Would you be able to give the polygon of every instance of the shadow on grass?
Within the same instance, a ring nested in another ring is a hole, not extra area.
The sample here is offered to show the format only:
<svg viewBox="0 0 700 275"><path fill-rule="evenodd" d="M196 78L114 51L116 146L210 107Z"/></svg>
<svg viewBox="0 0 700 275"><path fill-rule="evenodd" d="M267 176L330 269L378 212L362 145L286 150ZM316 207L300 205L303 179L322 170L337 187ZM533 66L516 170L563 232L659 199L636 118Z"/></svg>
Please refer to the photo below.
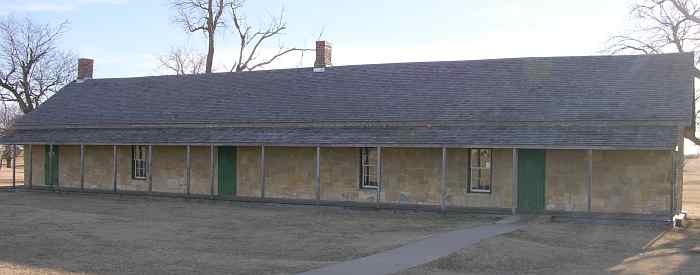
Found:
<svg viewBox="0 0 700 275"><path fill-rule="evenodd" d="M700 274L700 255L697 251L700 238L700 227L697 223L686 229L676 230L664 225L634 224L592 224L563 222L559 223L545 223L532 223L525 229L490 239L484 240L477 245L419 267L407 270L398 274L579 274L672 274L677 273Z"/></svg>

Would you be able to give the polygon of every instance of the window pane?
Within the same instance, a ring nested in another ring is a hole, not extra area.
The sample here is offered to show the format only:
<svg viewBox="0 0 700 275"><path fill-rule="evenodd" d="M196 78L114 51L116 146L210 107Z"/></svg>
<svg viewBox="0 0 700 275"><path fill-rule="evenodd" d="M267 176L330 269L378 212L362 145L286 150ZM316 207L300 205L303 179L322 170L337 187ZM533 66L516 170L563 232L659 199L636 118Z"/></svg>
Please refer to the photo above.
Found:
<svg viewBox="0 0 700 275"><path fill-rule="evenodd" d="M367 164L370 165L376 165L377 159L377 152L376 148L366 148L367 152Z"/></svg>
<svg viewBox="0 0 700 275"><path fill-rule="evenodd" d="M377 164L377 152L376 148L361 148L361 164L360 171L361 173L360 178L360 182L361 188L374 187L378 186L377 185L376 175L377 171L376 162Z"/></svg>
<svg viewBox="0 0 700 275"><path fill-rule="evenodd" d="M490 149L472 149L470 152L470 158L469 181L470 191L481 192L491 192L491 179L492 155Z"/></svg>
<svg viewBox="0 0 700 275"><path fill-rule="evenodd" d="M491 182L491 169L482 169L480 175L478 187L482 190L490 190Z"/></svg>
<svg viewBox="0 0 700 275"><path fill-rule="evenodd" d="M147 177L147 146L133 146L133 161L132 159L133 167L133 174L134 178L138 178L142 179Z"/></svg>
<svg viewBox="0 0 700 275"><path fill-rule="evenodd" d="M480 160L479 167L484 168L490 168L491 158L491 153L489 149L481 149L480 151L479 149L480 156Z"/></svg>
<svg viewBox="0 0 700 275"><path fill-rule="evenodd" d="M478 150L473 149L468 151L470 151L470 167L479 167L478 162L479 164L479 157Z"/></svg>

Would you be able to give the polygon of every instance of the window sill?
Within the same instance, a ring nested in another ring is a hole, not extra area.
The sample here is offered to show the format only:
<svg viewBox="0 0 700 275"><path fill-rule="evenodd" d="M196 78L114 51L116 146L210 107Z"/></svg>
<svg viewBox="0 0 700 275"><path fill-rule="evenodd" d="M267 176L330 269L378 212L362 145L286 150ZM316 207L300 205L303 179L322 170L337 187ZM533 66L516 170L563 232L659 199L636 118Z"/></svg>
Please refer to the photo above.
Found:
<svg viewBox="0 0 700 275"><path fill-rule="evenodd" d="M486 194L490 194L491 192L491 190L469 190L469 193Z"/></svg>

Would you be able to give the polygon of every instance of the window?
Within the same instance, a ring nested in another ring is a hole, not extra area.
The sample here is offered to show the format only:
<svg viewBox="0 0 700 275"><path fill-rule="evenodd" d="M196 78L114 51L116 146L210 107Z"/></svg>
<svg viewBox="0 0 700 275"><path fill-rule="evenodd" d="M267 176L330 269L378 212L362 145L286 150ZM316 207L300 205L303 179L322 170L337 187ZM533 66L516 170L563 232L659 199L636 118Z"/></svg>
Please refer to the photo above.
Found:
<svg viewBox="0 0 700 275"><path fill-rule="evenodd" d="M132 177L135 179L146 179L148 174L148 146L132 146Z"/></svg>
<svg viewBox="0 0 700 275"><path fill-rule="evenodd" d="M360 179L360 188L364 188L375 189L378 187L377 180L377 152L376 148L362 148L361 151Z"/></svg>
<svg viewBox="0 0 700 275"><path fill-rule="evenodd" d="M468 191L475 193L491 193L492 171L492 149L470 149L469 155L468 174Z"/></svg>

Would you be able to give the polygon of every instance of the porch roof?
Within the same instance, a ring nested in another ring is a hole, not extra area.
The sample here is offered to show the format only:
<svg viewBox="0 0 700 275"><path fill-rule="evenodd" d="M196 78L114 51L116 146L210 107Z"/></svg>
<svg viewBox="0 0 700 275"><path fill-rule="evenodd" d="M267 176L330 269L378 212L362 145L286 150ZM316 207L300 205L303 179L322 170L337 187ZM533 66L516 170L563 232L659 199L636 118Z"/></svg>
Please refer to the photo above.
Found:
<svg viewBox="0 0 700 275"><path fill-rule="evenodd" d="M678 129L673 127L646 126L638 127L568 127L564 126L530 127L511 126L507 127L454 127L332 127L298 128L265 127L261 128L239 127L197 128L133 128L17 130L3 140L7 143L40 144L127 144L194 145L234 145L241 146L264 145L287 146L344 146L353 147L376 146L401 147L438 147L443 146L456 147L527 148L594 149L648 149L669 150L674 148L678 140Z"/></svg>

